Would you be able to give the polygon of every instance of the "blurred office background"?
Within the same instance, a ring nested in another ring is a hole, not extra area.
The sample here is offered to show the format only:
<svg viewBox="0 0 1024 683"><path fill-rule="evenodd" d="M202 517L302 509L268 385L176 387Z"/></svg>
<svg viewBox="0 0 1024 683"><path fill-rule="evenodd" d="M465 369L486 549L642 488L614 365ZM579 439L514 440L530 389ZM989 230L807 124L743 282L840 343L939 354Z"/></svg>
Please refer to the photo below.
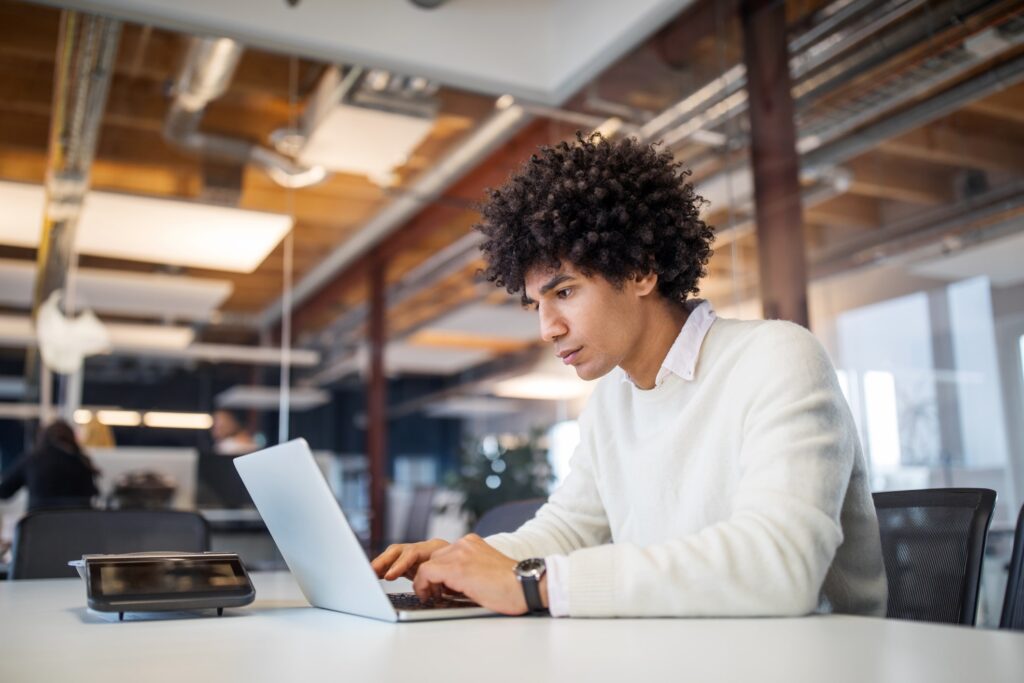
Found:
<svg viewBox="0 0 1024 683"><path fill-rule="evenodd" d="M577 130L658 141L688 167L718 237L702 293L724 317L782 316L807 324L829 350L856 420L876 490L976 485L998 491L983 585L982 623L994 623L1005 580L1003 566L1024 483L1024 5L1008 0L795 0L762 3L786 28L774 35L736 0L444 2L249 3L131 0L32 3L0 0L0 461L6 471L33 444L39 424L61 416L74 424L101 474L98 505L164 505L205 511L222 549L242 549L256 566L274 566L278 557L209 431L220 409L254 447L303 436L367 546L426 535L457 536L488 504L547 491L565 475L578 435L574 421L591 390L539 343L536 316L480 278L474 206L540 145L570 139ZM766 140L791 141L775 163L796 168L794 182L781 182L750 153ZM798 211L782 233L765 225L757 194L790 202ZM795 309L765 300L765 283L781 281L803 293ZM4 542L25 508L24 492L0 505ZM759 73L779 48L788 52L788 81ZM771 89L790 93L779 132Z"/></svg>

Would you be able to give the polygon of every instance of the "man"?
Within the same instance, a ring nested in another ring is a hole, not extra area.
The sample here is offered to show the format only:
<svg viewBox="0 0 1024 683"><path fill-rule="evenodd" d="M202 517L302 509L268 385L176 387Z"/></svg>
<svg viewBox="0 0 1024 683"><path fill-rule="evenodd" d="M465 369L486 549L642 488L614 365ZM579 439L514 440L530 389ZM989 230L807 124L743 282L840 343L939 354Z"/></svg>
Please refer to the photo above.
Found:
<svg viewBox="0 0 1024 683"><path fill-rule="evenodd" d="M518 614L548 608L553 616L782 616L828 611L884 616L887 592L877 522L853 421L826 353L809 332L788 322L717 319L708 302L692 299L711 253L712 230L698 217L701 201L672 157L629 139L614 143L580 136L576 142L543 149L500 189L491 192L481 226L488 278L538 310L542 337L586 381L603 377L580 418L581 441L565 482L531 520L515 532L482 539L471 534L450 545L440 539L390 547L372 562L380 577L408 576L421 598L455 591L501 613Z"/></svg>

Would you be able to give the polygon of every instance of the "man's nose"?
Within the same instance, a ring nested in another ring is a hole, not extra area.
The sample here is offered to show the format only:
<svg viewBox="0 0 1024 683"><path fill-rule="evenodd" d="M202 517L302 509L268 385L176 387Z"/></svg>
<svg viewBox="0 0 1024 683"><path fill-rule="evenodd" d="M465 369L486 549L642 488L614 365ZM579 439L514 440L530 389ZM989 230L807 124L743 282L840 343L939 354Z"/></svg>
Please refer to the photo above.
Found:
<svg viewBox="0 0 1024 683"><path fill-rule="evenodd" d="M552 342L565 335L567 331L567 327L562 317L555 312L540 307L539 311L540 315L540 330L542 340L546 342Z"/></svg>

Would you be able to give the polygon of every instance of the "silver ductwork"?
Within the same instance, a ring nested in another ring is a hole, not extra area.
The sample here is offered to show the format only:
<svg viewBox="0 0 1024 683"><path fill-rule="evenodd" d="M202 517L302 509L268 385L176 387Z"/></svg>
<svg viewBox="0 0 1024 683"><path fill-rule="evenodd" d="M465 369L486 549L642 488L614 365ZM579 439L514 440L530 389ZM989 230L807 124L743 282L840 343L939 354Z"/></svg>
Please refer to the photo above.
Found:
<svg viewBox="0 0 1024 683"><path fill-rule="evenodd" d="M833 121L823 120L816 126L799 125L797 146L800 153L800 174L802 180L810 182L829 177L836 166L873 148L883 141L902 134L947 115L969 103L1000 91L1024 80L1024 56L1018 56L893 115L889 113L963 77L991 59L1016 50L1024 43L1024 31L989 28L976 36L993 36L986 43L993 46L990 51L973 50L961 45L954 45L890 83L880 83L875 86L876 97L865 98L862 106ZM753 193L752 173L747 165L735 165L697 183L696 191L714 204L744 204Z"/></svg>
<svg viewBox="0 0 1024 683"><path fill-rule="evenodd" d="M262 167L274 181L285 187L297 188L310 186L320 182L326 177L326 170L318 166L303 166L272 150L241 139L199 131L199 124L209 103L224 94L232 79L244 49L238 42L226 38L192 38L188 50L174 87L174 98L164 123L163 136L172 144L203 156L244 163L254 163Z"/></svg>
<svg viewBox="0 0 1024 683"><path fill-rule="evenodd" d="M122 24L109 19L66 11L61 16L45 186L46 195L41 239L37 255L38 270L33 301L33 318L41 304L55 291L65 287L74 252L75 234L89 180L110 85Z"/></svg>
<svg viewBox="0 0 1024 683"><path fill-rule="evenodd" d="M847 2L839 0L825 9L837 8L835 12L790 41L790 67L794 83L794 96L798 110L805 111L813 103L857 75L876 67L940 31L962 25L967 17L975 16L1007 3L999 1L976 0L965 5L961 0L947 2L933 8L924 16L909 22L897 23L924 5L923 0L891 0L887 2ZM740 63L642 126L643 139L659 138L670 148L690 140L700 141L726 138L714 129L747 110L745 67ZM820 121L806 121L809 127L821 125ZM880 98L874 97L870 103L877 104Z"/></svg>
<svg viewBox="0 0 1024 683"><path fill-rule="evenodd" d="M67 313L74 313L74 280L68 275L74 265L74 246L77 227L89 181L119 42L121 23L110 19L65 10L61 16L58 41L45 187L45 199L42 232L37 253L37 272L32 311L34 321L42 305L55 291L64 290L64 308ZM44 366L37 374L37 357L33 346L25 356L26 394L30 397L40 396L40 418L44 423L51 418L52 404L50 373ZM65 386L63 405L64 417L69 418L81 400L81 376L79 371Z"/></svg>

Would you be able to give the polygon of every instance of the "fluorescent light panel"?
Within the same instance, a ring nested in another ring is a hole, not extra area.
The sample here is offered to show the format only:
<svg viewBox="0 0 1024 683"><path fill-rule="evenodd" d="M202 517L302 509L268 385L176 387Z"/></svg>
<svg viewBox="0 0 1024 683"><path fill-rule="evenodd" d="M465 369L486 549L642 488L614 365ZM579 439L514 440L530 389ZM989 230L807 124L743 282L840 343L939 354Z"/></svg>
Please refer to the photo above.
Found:
<svg viewBox="0 0 1024 683"><path fill-rule="evenodd" d="M155 428L189 429L202 430L209 429L214 421L209 413L197 413L150 411L140 416L139 412L122 410L100 409L95 412L98 421L107 426L143 426ZM74 413L74 421L78 424L87 424L93 417L93 411L88 409L77 409Z"/></svg>
<svg viewBox="0 0 1024 683"><path fill-rule="evenodd" d="M224 391L216 397L215 403L219 408L240 409L277 410L280 404L280 391L278 387L237 385ZM290 411L305 411L327 403L330 399L330 395L327 391L311 387L292 387L289 396Z"/></svg>
<svg viewBox="0 0 1024 683"><path fill-rule="evenodd" d="M79 253L131 260L239 272L252 272L260 265L292 227L290 216L162 198L91 191L86 197L77 229L75 249ZM45 194L42 186L0 182L0 243L33 248L37 247L41 232Z"/></svg>
<svg viewBox="0 0 1024 683"><path fill-rule="evenodd" d="M387 174L394 168L405 164L409 156L433 128L434 120L349 105L336 105L317 126L299 155L299 161L306 165L321 165L333 171L361 174L374 179Z"/></svg>
<svg viewBox="0 0 1024 683"><path fill-rule="evenodd" d="M506 398L512 398L546 400L566 400L579 398L588 394L592 391L593 387L581 380L573 378L554 376L542 373L531 373L495 383L492 390L495 395Z"/></svg>
<svg viewBox="0 0 1024 683"><path fill-rule="evenodd" d="M100 410L96 412L96 416L99 422L108 426L139 426L142 421L142 417L140 413L136 411L118 410Z"/></svg>
<svg viewBox="0 0 1024 683"><path fill-rule="evenodd" d="M147 412L143 417L143 424L148 427L161 428L186 429L204 430L210 428L213 422L212 415L205 413L152 412Z"/></svg>
<svg viewBox="0 0 1024 683"><path fill-rule="evenodd" d="M189 348L194 338L194 332L190 327L182 326L151 325L124 323L105 323L113 347L117 349L137 349L178 350ZM19 347L35 344L36 336L29 316L0 315L0 345Z"/></svg>
<svg viewBox="0 0 1024 683"><path fill-rule="evenodd" d="M431 404L424 410L429 417L470 417L513 414L521 411L522 405L515 400L482 396L461 396L445 399Z"/></svg>

